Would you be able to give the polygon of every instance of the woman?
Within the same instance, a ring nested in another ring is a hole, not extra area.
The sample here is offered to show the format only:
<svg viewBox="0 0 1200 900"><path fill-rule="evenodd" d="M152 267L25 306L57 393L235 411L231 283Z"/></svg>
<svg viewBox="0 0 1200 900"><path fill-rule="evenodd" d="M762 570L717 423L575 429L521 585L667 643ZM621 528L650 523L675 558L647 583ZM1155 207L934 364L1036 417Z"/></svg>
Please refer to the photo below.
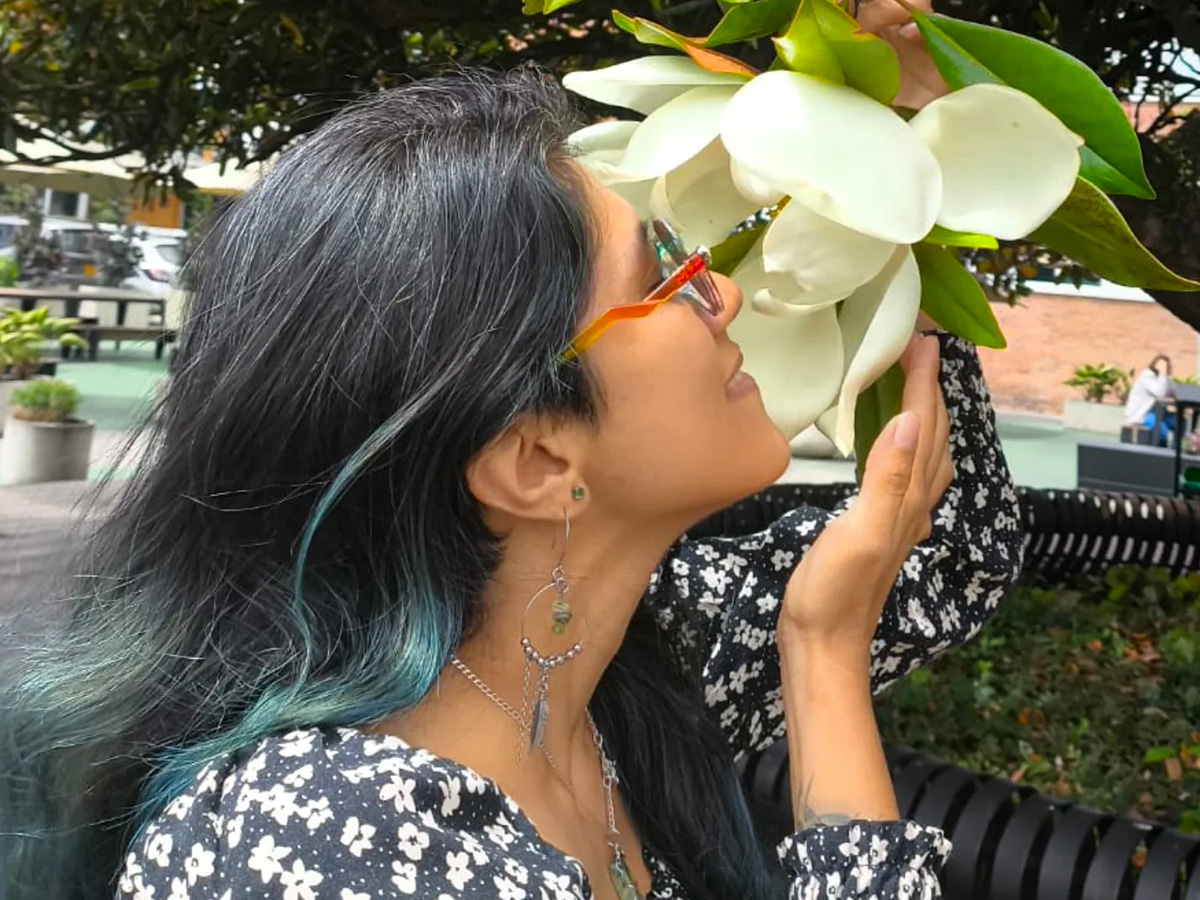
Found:
<svg viewBox="0 0 1200 900"><path fill-rule="evenodd" d="M561 141L572 126L563 94L533 74L471 74L422 82L372 98L325 125L219 220L201 252L191 315L145 467L98 538L93 567L62 639L4 701L4 868L11 897L242 898L716 898L805 896L843 884L851 896L932 896L946 843L938 831L899 821L871 710L871 690L974 632L1019 568L1018 514L972 350L951 339L917 339L907 354L906 412L886 428L868 463L862 492L838 517L799 508L751 539L677 542L699 519L773 482L788 464L788 444L770 422L724 328L742 304L736 288L678 245L662 224L645 231L630 208L574 166ZM780 866L759 849L733 769L733 757L779 738L787 719L798 832L780 847ZM609 322L648 296L662 302L637 320Z"/></svg>

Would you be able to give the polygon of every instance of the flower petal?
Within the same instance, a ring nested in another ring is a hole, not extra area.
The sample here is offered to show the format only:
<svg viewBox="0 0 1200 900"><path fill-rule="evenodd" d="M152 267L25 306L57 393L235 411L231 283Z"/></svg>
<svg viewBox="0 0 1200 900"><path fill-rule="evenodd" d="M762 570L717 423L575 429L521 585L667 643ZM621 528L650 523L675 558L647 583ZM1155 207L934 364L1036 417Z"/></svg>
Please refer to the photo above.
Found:
<svg viewBox="0 0 1200 900"><path fill-rule="evenodd" d="M640 176L627 173L619 167L630 137L642 123L630 121L607 121L588 126L573 133L567 139L567 146L577 153L575 161L593 175L602 185L613 185L623 182L644 180Z"/></svg>
<svg viewBox="0 0 1200 900"><path fill-rule="evenodd" d="M879 275L847 298L840 308L839 319L846 361L846 367L836 414L835 442L842 453L848 455L853 451L855 411L858 396L901 356L912 335L919 310L921 291L920 273L912 249L900 246Z"/></svg>
<svg viewBox="0 0 1200 900"><path fill-rule="evenodd" d="M746 83L746 79L738 75L713 72L702 68L687 57L659 55L643 57L601 69L571 72L564 76L562 82L567 89L599 102L632 109L648 114L693 87L704 85L725 85L736 86Z"/></svg>
<svg viewBox="0 0 1200 900"><path fill-rule="evenodd" d="M840 293L843 297L878 274L893 255L896 245L848 228L814 212L797 199L786 204L766 230L762 244L764 267L768 272L789 272L795 277L800 287L811 292Z"/></svg>
<svg viewBox="0 0 1200 900"><path fill-rule="evenodd" d="M721 114L737 91L735 86L707 86L693 88L679 95L650 114L633 133L620 163L621 169L638 177L658 177L688 161L713 141L718 136Z"/></svg>
<svg viewBox="0 0 1200 900"><path fill-rule="evenodd" d="M912 129L931 148L942 170L944 187L942 206L937 222L946 228L1012 240L1023 238L1044 223L1066 199L1075 184L1080 166L1079 149L1084 142L1028 94L996 83L968 86L930 103L909 122Z"/></svg>
<svg viewBox="0 0 1200 900"><path fill-rule="evenodd" d="M720 126L722 139L736 163L753 176L779 188L823 216L848 227L892 243L905 244L919 242L930 230L941 207L941 175L933 154L896 113L855 90L794 72L778 70L758 75L739 90L725 109Z"/></svg>
<svg viewBox="0 0 1200 900"><path fill-rule="evenodd" d="M795 307L799 311L831 305L845 298L851 290L835 291L804 290L789 272L768 272L765 267L761 240L732 273L732 277L751 306L768 315L784 315L787 308Z"/></svg>
<svg viewBox="0 0 1200 900"><path fill-rule="evenodd" d="M781 318L767 317L745 308L729 326L728 333L741 347L744 357L744 370L753 376L758 383L768 415L789 440L813 422L834 401L840 384L843 364L842 345L836 310L832 306L800 315L792 315Z"/></svg>
<svg viewBox="0 0 1200 900"><path fill-rule="evenodd" d="M761 208L774 206L786 195L783 191L772 186L766 181L744 167L735 160L730 159L730 170L733 181L743 196Z"/></svg>
<svg viewBox="0 0 1200 900"><path fill-rule="evenodd" d="M719 140L713 139L705 149L658 180L651 198L652 214L665 219L675 226L688 245L713 246L728 237L735 226L760 209L759 205L748 200L739 192L730 174L728 154Z"/></svg>

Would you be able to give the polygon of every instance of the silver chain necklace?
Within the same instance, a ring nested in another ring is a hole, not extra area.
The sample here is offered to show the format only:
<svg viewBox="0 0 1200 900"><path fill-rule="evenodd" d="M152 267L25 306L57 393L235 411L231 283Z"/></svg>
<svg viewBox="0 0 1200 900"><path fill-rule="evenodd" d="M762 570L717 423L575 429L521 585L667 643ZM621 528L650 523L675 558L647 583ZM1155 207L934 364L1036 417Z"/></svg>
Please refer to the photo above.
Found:
<svg viewBox="0 0 1200 900"><path fill-rule="evenodd" d="M619 782L615 766L604 750L603 739L589 710L586 715L592 737L601 765L603 776L602 781L605 797L607 826L606 841L614 854L608 866L608 873L619 900L643 900L628 867L624 850L618 840L619 836L615 818L614 789ZM452 655L450 661L453 666L471 684L506 714L521 730L522 735L529 733L530 722L492 689L456 656ZM557 764L543 742L538 748L545 757L553 773L574 797L574 787Z"/></svg>

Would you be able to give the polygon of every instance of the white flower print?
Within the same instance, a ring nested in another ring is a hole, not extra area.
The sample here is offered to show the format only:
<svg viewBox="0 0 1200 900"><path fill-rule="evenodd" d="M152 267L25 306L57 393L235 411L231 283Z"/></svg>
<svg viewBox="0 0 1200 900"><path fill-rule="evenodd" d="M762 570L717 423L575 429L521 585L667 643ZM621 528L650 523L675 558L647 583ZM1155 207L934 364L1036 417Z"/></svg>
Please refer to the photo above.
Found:
<svg viewBox="0 0 1200 900"><path fill-rule="evenodd" d="M296 808L296 812L299 818L305 821L309 830L314 831L333 817L328 797L320 797Z"/></svg>
<svg viewBox="0 0 1200 900"><path fill-rule="evenodd" d="M444 795L444 799L441 808L442 817L450 816L459 808L461 801L460 795L461 783L459 778L455 777L439 782L439 787Z"/></svg>
<svg viewBox="0 0 1200 900"><path fill-rule="evenodd" d="M274 837L268 834L262 837L259 842L251 852L248 863L248 867L259 872L263 884L268 883L273 876L283 871L281 860L291 853L291 848L282 846L276 846Z"/></svg>
<svg viewBox="0 0 1200 900"><path fill-rule="evenodd" d="M493 877L493 882L497 888L499 900L523 900L526 896L526 891L519 887L506 877L497 875Z"/></svg>
<svg viewBox="0 0 1200 900"><path fill-rule="evenodd" d="M464 775L464 787L467 792L473 794L482 794L487 790L488 784L487 780L476 773L472 771L467 771Z"/></svg>
<svg viewBox="0 0 1200 900"><path fill-rule="evenodd" d="M393 800L396 811L401 813L405 812L414 813L416 809L413 799L413 794L416 784L415 778L403 778L397 775L392 775L388 783L380 789L379 798L384 801Z"/></svg>
<svg viewBox="0 0 1200 900"><path fill-rule="evenodd" d="M352 816L345 821L340 841L353 856L361 857L363 851L374 847L370 839L376 834L376 827L369 824L361 823L357 817Z"/></svg>
<svg viewBox="0 0 1200 900"><path fill-rule="evenodd" d="M306 868L300 859L295 859L291 870L283 870L280 874L280 882L284 887L283 900L315 900L315 894L312 888L321 883L325 877L320 872Z"/></svg>
<svg viewBox="0 0 1200 900"><path fill-rule="evenodd" d="M167 897L167 900L190 900L187 881L182 878L172 878L170 892Z"/></svg>
<svg viewBox="0 0 1200 900"><path fill-rule="evenodd" d="M286 758L294 758L303 756L312 752L315 734L310 731L295 731L284 736L282 742L278 748L279 755Z"/></svg>
<svg viewBox="0 0 1200 900"><path fill-rule="evenodd" d="M507 859L504 863L504 867L507 874L515 880L519 884L524 885L528 883L528 870L515 859Z"/></svg>
<svg viewBox="0 0 1200 900"><path fill-rule="evenodd" d="M290 787L297 788L301 787L313 777L313 766L310 764L305 764L284 777L283 782Z"/></svg>
<svg viewBox="0 0 1200 900"><path fill-rule="evenodd" d="M473 872L468 867L470 859L466 852L448 852L446 856L447 868L446 878L458 891L462 891L469 880L474 877Z"/></svg>
<svg viewBox="0 0 1200 900"><path fill-rule="evenodd" d="M206 849L201 844L195 843L185 862L185 869L189 886L193 885L201 878L206 878L212 875L214 871L213 863L215 858L215 853Z"/></svg>
<svg viewBox="0 0 1200 900"><path fill-rule="evenodd" d="M780 548L775 551L771 558L771 563L777 571L789 570L793 567L796 554L792 551Z"/></svg>
<svg viewBox="0 0 1200 900"><path fill-rule="evenodd" d="M146 884L143 880L143 875L134 876L133 883L133 900L153 900L155 892L155 887L151 884Z"/></svg>
<svg viewBox="0 0 1200 900"><path fill-rule="evenodd" d="M169 832L156 832L150 838L146 846L145 855L146 859L160 867L165 867L169 865L171 852L173 848L173 838Z"/></svg>
<svg viewBox="0 0 1200 900"><path fill-rule="evenodd" d="M193 794L186 793L178 796L172 800L165 810L165 814L173 817L181 821L187 817L192 808L196 798Z"/></svg>
<svg viewBox="0 0 1200 900"><path fill-rule="evenodd" d="M488 839L502 848L506 850L516 839L515 835L511 833L508 829L498 824L484 826L484 832Z"/></svg>
<svg viewBox="0 0 1200 900"><path fill-rule="evenodd" d="M889 849L888 842L878 835L872 835L869 848L870 860L871 865L876 866L882 863L887 856ZM910 840L917 835L910 835L906 833L905 837Z"/></svg>
<svg viewBox="0 0 1200 900"><path fill-rule="evenodd" d="M242 837L242 831L244 824L244 814L238 814L226 822L226 843L231 849L235 848L240 844Z"/></svg>
<svg viewBox="0 0 1200 900"><path fill-rule="evenodd" d="M127 855L124 868L118 882L118 888L120 892L128 894L134 891L133 879L141 875L143 868L137 861L137 857L136 853L131 852Z"/></svg>
<svg viewBox="0 0 1200 900"><path fill-rule="evenodd" d="M421 859L424 849L428 848L430 844L429 835L419 829L412 822L405 822L398 830L397 844L398 850L410 859L415 861Z"/></svg>
<svg viewBox="0 0 1200 900"><path fill-rule="evenodd" d="M269 815L280 825L286 825L292 816L297 814L298 810L295 802L296 792L285 790L282 784L276 784L259 796L260 810L264 815Z"/></svg>
<svg viewBox="0 0 1200 900"><path fill-rule="evenodd" d="M258 776L265 767L267 763L264 753L260 752L253 757L246 765L243 771L243 783L253 783L257 781Z"/></svg>
<svg viewBox="0 0 1200 900"><path fill-rule="evenodd" d="M199 782L195 789L196 795L201 795L215 790L218 782L218 774L216 769L211 766L206 766L198 775Z"/></svg>
<svg viewBox="0 0 1200 900"><path fill-rule="evenodd" d="M400 892L406 894L413 894L416 890L417 867L412 863L402 863L398 861L394 861L391 866L395 874L390 879Z"/></svg>

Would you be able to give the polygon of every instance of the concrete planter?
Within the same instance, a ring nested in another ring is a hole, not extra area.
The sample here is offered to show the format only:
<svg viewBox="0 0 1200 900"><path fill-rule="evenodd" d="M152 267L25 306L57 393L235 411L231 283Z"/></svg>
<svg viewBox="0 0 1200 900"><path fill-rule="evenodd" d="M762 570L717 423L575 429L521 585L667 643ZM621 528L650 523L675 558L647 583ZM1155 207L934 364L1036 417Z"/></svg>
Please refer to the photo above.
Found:
<svg viewBox="0 0 1200 900"><path fill-rule="evenodd" d="M5 424L5 438L0 444L0 484L10 485L86 479L94 430L93 422L72 420L56 423L24 421L9 415Z"/></svg>
<svg viewBox="0 0 1200 900"><path fill-rule="evenodd" d="M1064 406L1063 425L1068 429L1095 432L1118 436L1125 421L1124 407L1120 405L1095 403L1082 401L1067 401Z"/></svg>

